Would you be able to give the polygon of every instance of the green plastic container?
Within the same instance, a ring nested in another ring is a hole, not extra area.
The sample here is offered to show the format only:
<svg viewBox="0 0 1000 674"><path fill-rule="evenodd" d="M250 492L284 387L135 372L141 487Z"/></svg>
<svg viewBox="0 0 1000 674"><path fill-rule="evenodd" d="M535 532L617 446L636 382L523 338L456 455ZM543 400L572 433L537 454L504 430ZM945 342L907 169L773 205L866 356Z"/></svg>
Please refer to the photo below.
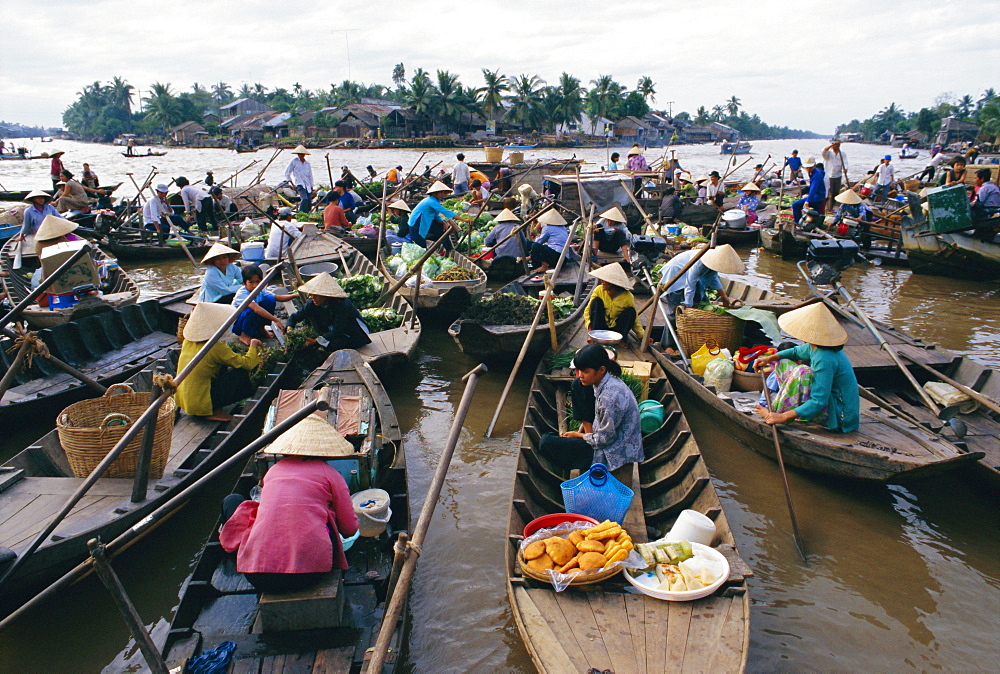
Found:
<svg viewBox="0 0 1000 674"><path fill-rule="evenodd" d="M653 432L659 428L663 423L665 416L664 408L662 404L654 400L645 400L639 403L640 419L641 430L643 434L648 434Z"/></svg>
<svg viewBox="0 0 1000 674"><path fill-rule="evenodd" d="M927 193L928 209L928 218L931 231L938 233L946 233L959 231L971 228L971 211L967 192L964 185L956 185L951 187L929 189Z"/></svg>

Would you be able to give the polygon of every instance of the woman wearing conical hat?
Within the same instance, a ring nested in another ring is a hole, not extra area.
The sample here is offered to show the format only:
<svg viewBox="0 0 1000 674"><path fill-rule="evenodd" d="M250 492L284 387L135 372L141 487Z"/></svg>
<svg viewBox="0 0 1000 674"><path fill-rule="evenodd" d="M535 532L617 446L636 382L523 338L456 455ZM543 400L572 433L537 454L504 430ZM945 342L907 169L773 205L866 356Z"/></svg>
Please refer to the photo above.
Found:
<svg viewBox="0 0 1000 674"><path fill-rule="evenodd" d="M390 244L395 243L408 243L412 242L410 235L409 218L411 210L407 203L402 199L398 199L387 206L387 224L391 225L392 229L386 229L386 239Z"/></svg>
<svg viewBox="0 0 1000 674"><path fill-rule="evenodd" d="M746 225L752 225L758 221L757 211L760 202L759 198L760 188L753 182L749 182L741 188L741 195L735 207L746 212Z"/></svg>
<svg viewBox="0 0 1000 674"><path fill-rule="evenodd" d="M556 266L567 239L571 234L567 223L556 207L544 212L536 221L543 225L542 231L531 246L530 256L534 271L540 274L534 278L540 282L542 273Z"/></svg>
<svg viewBox="0 0 1000 674"><path fill-rule="evenodd" d="M310 415L281 435L265 452L282 456L263 476L259 503L231 493L223 503L224 523L219 535L220 543L227 552L236 552L236 567L257 590L272 592L293 592L312 586L333 569L347 570L348 565L341 540L357 533L359 525L347 484L339 472L328 464L326 460L354 455L354 447L328 423L315 415Z"/></svg>
<svg viewBox="0 0 1000 674"><path fill-rule="evenodd" d="M524 235L520 233L512 237L508 237L521 223L517 215L510 208L505 208L495 217L493 229L488 233L483 242L484 246L483 250L501 244L494 249L493 265L498 260L505 258L511 262L517 261L525 255ZM508 261L500 264L507 265Z"/></svg>
<svg viewBox="0 0 1000 674"><path fill-rule="evenodd" d="M428 189L425 197L413 210L409 217L410 236L414 243L425 248L444 235L446 222L450 223L457 214L440 203L452 194L452 188L437 180ZM445 240L442 246L447 252L451 250L450 238Z"/></svg>
<svg viewBox="0 0 1000 674"><path fill-rule="evenodd" d="M640 339L644 336L644 330L639 321L634 297L631 291L634 283L620 263L614 263L591 271L589 275L601 281L591 294L584 312L584 318L589 330L609 330L617 332L625 338L632 329Z"/></svg>
<svg viewBox="0 0 1000 674"><path fill-rule="evenodd" d="M53 197L42 190L34 190L25 197L24 201L30 205L23 213L22 226L18 234L14 237L14 241L27 241L28 245L24 249L33 249L33 237L47 216L61 217L58 211L51 203Z"/></svg>
<svg viewBox="0 0 1000 674"><path fill-rule="evenodd" d="M312 299L289 317L287 324L289 328L304 322L314 328L319 336L315 338L307 338L305 342L330 352L342 349L356 349L370 343L369 329L360 313L338 282L326 271L314 277L297 289L310 295Z"/></svg>
<svg viewBox="0 0 1000 674"><path fill-rule="evenodd" d="M312 168L305 157L311 153L301 144L291 151L294 156L286 168L284 175L285 180L292 184L298 193L300 199L299 206L299 212L309 212L311 205L311 198L314 187Z"/></svg>
<svg viewBox="0 0 1000 674"><path fill-rule="evenodd" d="M630 234L627 228L627 218L619 207L614 206L600 214L599 228L594 232L593 251L595 257L598 252L614 255L620 255L624 258L624 262L621 266L625 269L626 273L631 273L632 251Z"/></svg>
<svg viewBox="0 0 1000 674"><path fill-rule="evenodd" d="M258 348L262 345L258 339L250 339L248 352L242 355L234 352L226 342L219 339L177 388L176 403L189 415L205 417L212 421L228 421L233 418L224 412L223 407L249 396L253 392L248 373L262 363ZM182 370L210 339L237 310L233 306L207 302L200 302L195 306L183 330L183 341L178 362L178 371Z"/></svg>
<svg viewBox="0 0 1000 674"><path fill-rule="evenodd" d="M835 216L830 226L837 225L846 218L858 220L868 220L868 209L858 194L853 189L847 189L833 198L838 205Z"/></svg>
<svg viewBox="0 0 1000 674"><path fill-rule="evenodd" d="M857 381L851 364L842 347L848 340L847 334L829 309L823 303L816 303L784 314L777 319L782 330L794 338L806 342L800 346L757 358L754 366L757 370L776 360L775 373L779 388L777 395L772 399L772 412L758 405L756 412L769 424L787 423L799 419L816 422L833 431L854 432L860 427L860 401Z"/></svg>
<svg viewBox="0 0 1000 674"><path fill-rule="evenodd" d="M235 262L240 256L239 252L219 242L215 242L202 259L202 263L206 265L206 270L199 295L199 301L229 304L243 283L241 272Z"/></svg>

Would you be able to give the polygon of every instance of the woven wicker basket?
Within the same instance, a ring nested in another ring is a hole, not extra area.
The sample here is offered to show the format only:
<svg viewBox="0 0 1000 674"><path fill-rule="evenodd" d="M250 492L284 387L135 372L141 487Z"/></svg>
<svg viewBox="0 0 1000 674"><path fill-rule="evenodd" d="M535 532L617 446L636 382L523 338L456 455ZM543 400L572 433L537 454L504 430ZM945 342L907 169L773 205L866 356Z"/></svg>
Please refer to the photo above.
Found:
<svg viewBox="0 0 1000 674"><path fill-rule="evenodd" d="M151 401L150 393L136 393L126 384L114 384L102 397L81 401L68 406L57 418L58 437L75 477L87 477L124 435L133 422L147 409ZM170 449L176 404L172 397L159 408L149 469L150 478L157 479L162 477ZM140 432L134 440L128 444L115 461L108 468L102 476L112 478L130 478L135 476L138 456L144 432Z"/></svg>
<svg viewBox="0 0 1000 674"><path fill-rule="evenodd" d="M569 573L576 573L568 585L573 586L585 585L599 582L617 575L624 567L623 562L616 562L608 567L600 569L575 570ZM518 564L522 574L539 581L547 583L553 582L549 574L537 571L528 566L524 558L522 550L518 550L517 557ZM567 538L572 529L561 530L556 527L552 533L563 538Z"/></svg>
<svg viewBox="0 0 1000 674"><path fill-rule="evenodd" d="M676 319L678 336L686 353L691 354L698 350L710 339L714 339L720 348L727 348L734 353L742 343L744 328L744 321L728 314L720 314L682 306L678 308Z"/></svg>

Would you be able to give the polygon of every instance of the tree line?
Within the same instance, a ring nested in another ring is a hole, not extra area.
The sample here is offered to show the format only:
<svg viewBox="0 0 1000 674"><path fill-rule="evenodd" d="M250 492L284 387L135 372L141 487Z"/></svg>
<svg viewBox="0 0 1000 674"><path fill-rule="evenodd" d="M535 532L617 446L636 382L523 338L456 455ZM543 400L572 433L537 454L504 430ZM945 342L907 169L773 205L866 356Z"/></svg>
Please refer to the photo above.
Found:
<svg viewBox="0 0 1000 674"><path fill-rule="evenodd" d="M529 130L552 132L561 126L579 123L585 116L595 123L602 118L615 121L627 116L641 117L650 111L656 95L655 82L648 76L640 77L632 90L609 75L600 75L585 86L580 79L565 72L552 84L535 75L508 76L497 70L482 69L482 86L464 86L457 74L441 69L432 74L418 67L408 78L404 64L399 62L392 71L392 86L346 81L313 91L296 82L290 87L269 88L260 83L243 83L237 90L224 81L205 86L196 82L189 91L175 91L170 83L154 82L143 97L135 87L116 75L107 85L97 81L83 87L62 116L67 130L88 138L108 140L122 133L156 134L186 121L202 121L205 111L214 111L239 98L253 98L281 112L298 113L361 102L364 97L391 100L413 108L422 118L438 121L450 131L464 131L475 114L486 120L506 120ZM767 125L759 117L743 111L740 99L736 95L710 110L701 105L693 115L683 111L674 118L700 126L716 120L734 127L746 138L795 137L812 134L800 130Z"/></svg>
<svg viewBox="0 0 1000 674"><path fill-rule="evenodd" d="M981 134L995 136L1000 135L1000 98L994 88L987 88L979 98L969 94L958 97L950 93L939 94L932 106L924 107L915 112L906 112L893 102L872 116L862 121L857 119L837 127L836 132L859 132L864 134L867 140L875 140L887 133L903 133L916 130L933 139L940 127L942 118L953 117L979 125Z"/></svg>

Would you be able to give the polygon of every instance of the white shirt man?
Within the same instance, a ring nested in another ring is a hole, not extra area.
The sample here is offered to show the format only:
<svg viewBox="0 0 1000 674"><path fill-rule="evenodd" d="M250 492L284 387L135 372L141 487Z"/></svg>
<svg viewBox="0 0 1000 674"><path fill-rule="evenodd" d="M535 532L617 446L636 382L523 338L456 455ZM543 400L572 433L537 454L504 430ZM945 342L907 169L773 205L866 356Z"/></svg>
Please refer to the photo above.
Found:
<svg viewBox="0 0 1000 674"><path fill-rule="evenodd" d="M306 191L311 193L314 187L313 177L311 165L306 160L304 155L299 155L292 159L287 167L284 175L285 179L297 187L303 187Z"/></svg>
<svg viewBox="0 0 1000 674"><path fill-rule="evenodd" d="M889 185L895 182L895 171L893 166L887 161L880 163L876 170L877 179L876 184L881 186L884 185Z"/></svg>
<svg viewBox="0 0 1000 674"><path fill-rule="evenodd" d="M834 143L822 152L825 170L827 175L837 179L841 178L844 172L848 171L848 161L846 155L839 149L839 143Z"/></svg>
<svg viewBox="0 0 1000 674"><path fill-rule="evenodd" d="M185 211L189 213L194 212L200 212L202 209L202 201L206 198L210 196L206 190L202 187L188 184L181 188L180 193Z"/></svg>
<svg viewBox="0 0 1000 674"><path fill-rule="evenodd" d="M298 238L301 234L301 231L291 219L291 209L286 207L279 210L279 217L277 221L271 225L267 245L265 249L265 259L276 259L280 257L294 238Z"/></svg>

